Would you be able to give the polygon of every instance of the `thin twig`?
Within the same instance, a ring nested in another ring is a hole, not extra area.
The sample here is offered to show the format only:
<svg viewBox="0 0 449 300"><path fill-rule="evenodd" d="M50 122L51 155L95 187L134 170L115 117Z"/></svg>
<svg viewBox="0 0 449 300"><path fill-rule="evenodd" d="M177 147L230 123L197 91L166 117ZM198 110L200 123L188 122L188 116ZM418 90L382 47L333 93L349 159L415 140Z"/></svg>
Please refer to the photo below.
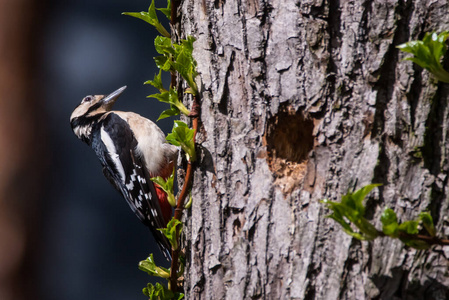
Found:
<svg viewBox="0 0 449 300"><path fill-rule="evenodd" d="M187 166L186 174L183 187L179 196L176 209L175 210L174 218L177 220L181 220L184 207L185 199L189 193L193 175L193 170L192 163L189 159ZM176 237L178 241L178 248L175 250L172 249L172 259L170 271L170 276L169 280L170 284L170 289L176 293L178 280L177 276L178 268L178 264L180 248L179 237L179 227L177 227ZM193 103L190 116L192 119L192 126L194 131L193 138L193 143L195 146L195 140L198 127L199 106L198 101L196 96L194 96ZM177 22L177 11L179 4L179 0L171 0L171 8L170 23L173 31ZM172 71L171 76L171 87L175 87L176 83L176 73ZM172 34L172 39L174 36Z"/></svg>
<svg viewBox="0 0 449 300"><path fill-rule="evenodd" d="M193 175L193 171L192 162L188 161L185 179L184 184L178 199L177 206L175 210L174 219L181 220L184 207L185 200L189 193ZM175 293L177 289L177 280L178 264L180 248L180 244L178 241L178 248L175 250L172 249L172 259L170 271L170 289ZM190 117L192 117L192 126L194 131L193 138L193 142L195 146L196 135L198 128L199 105L195 96L194 98L194 102L192 106ZM179 227L177 227L177 231L176 233L177 239L179 242Z"/></svg>
<svg viewBox="0 0 449 300"><path fill-rule="evenodd" d="M171 11L170 18L170 24L173 26L177 25L176 24L176 19L177 9L179 5L179 1L177 0L172 0L171 3L171 8L170 6Z"/></svg>
<svg viewBox="0 0 449 300"><path fill-rule="evenodd" d="M169 285L170 283L169 289L176 293L177 287L177 274L178 264L179 250L176 250L172 249L172 258L170 272ZM172 0L171 3L170 26L173 31L176 23L176 15L177 11L178 1ZM174 88L176 85L176 72L171 72L170 88ZM176 215L178 210L176 207L175 214L175 219L180 220L179 216ZM179 242L178 230L176 236ZM172 40L175 35L172 34ZM178 242L178 249L180 246ZM186 185L187 181L183 184ZM189 163L188 167L191 165ZM178 201L179 202L180 198Z"/></svg>
<svg viewBox="0 0 449 300"><path fill-rule="evenodd" d="M399 238L413 240L418 240L423 241L430 245L435 245L448 246L449 244L449 240L447 239L441 239L441 238L424 235L418 234L408 234L404 232L399 232ZM378 231L378 235L383 237L387 236L386 234L379 230Z"/></svg>

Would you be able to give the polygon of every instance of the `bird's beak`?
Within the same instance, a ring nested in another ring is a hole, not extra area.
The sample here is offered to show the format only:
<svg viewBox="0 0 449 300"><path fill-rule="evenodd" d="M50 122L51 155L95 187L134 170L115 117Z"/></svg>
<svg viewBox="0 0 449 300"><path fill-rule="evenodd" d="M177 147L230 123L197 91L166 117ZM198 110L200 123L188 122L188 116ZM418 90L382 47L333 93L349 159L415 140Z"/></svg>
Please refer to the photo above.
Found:
<svg viewBox="0 0 449 300"><path fill-rule="evenodd" d="M106 96L102 99L103 104L109 106L107 107L111 107L127 87L128 86L124 86L120 88Z"/></svg>

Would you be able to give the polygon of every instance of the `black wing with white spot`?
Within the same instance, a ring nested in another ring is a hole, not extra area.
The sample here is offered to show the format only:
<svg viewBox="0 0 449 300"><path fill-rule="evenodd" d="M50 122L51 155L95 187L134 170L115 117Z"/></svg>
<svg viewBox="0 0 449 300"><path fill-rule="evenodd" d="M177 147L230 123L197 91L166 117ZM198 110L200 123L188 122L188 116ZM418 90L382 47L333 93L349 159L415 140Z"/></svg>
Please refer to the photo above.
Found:
<svg viewBox="0 0 449 300"><path fill-rule="evenodd" d="M171 246L166 238L158 229L167 227L159 205L158 200L152 201L153 199L157 199L156 193L153 182L150 179L150 177L143 167L145 164L139 156L134 153L134 150L130 150L130 155L133 161L135 174L136 174L138 186L134 188L139 195L138 197L143 197L147 206L147 211L146 215L149 216L149 227L155 237L156 240L161 251L168 260L172 257L170 252Z"/></svg>
<svg viewBox="0 0 449 300"><path fill-rule="evenodd" d="M149 227L164 255L169 259L170 255L170 245L167 239L156 229L163 228L166 226L159 204L154 185L150 180L148 172L146 172L144 163L140 157L134 153L137 143L131 130L127 122L114 113L109 113L103 121L98 124L99 128L93 132L101 136L93 139L92 147L102 163L104 175L123 196L133 211L142 222Z"/></svg>

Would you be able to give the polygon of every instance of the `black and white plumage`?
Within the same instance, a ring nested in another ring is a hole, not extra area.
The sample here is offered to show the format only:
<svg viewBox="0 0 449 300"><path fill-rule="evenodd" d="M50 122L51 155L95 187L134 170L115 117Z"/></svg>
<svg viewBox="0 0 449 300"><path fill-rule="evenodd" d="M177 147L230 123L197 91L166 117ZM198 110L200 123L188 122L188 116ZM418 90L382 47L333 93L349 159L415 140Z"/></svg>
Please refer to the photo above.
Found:
<svg viewBox="0 0 449 300"><path fill-rule="evenodd" d="M112 111L112 106L127 86L125 86L106 96L100 95L86 96L73 112L70 119L72 129L77 137L93 148L103 167L103 172L105 176L111 183L123 196L133 211L144 224L149 227L166 259L170 258L170 245L168 241L157 229L164 228L171 217L171 207L164 192L150 180L151 177L160 176L166 178L171 174L177 155L177 147L166 143L164 135L160 128L151 121L137 114L130 112Z"/></svg>

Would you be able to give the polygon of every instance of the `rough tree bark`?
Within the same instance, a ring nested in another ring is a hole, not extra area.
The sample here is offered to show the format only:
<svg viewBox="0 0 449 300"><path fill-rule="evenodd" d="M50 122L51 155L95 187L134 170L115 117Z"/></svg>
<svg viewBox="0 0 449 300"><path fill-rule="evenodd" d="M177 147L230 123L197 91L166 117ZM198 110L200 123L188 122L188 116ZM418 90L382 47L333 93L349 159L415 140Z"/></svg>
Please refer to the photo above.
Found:
<svg viewBox="0 0 449 300"><path fill-rule="evenodd" d="M188 299L448 299L449 276L447 272L449 249L435 247L429 251L416 251L388 238L380 238L371 243L357 241L344 234L337 223L324 217L330 212L318 201L324 198L338 201L343 193L370 183L384 184L368 200L369 216L378 221L385 206L393 208L403 220L415 218L421 210L429 210L434 218L440 235L447 235L449 144L448 129L449 107L449 85L434 82L427 71L401 60L406 56L395 47L408 40L422 38L425 32L449 30L449 8L446 0L408 1L282 0L204 1L182 1L179 9L182 34L196 37L195 49L201 90L201 129L198 138L200 156L194 179L193 206L187 218L186 234L187 260L185 291Z"/></svg>

